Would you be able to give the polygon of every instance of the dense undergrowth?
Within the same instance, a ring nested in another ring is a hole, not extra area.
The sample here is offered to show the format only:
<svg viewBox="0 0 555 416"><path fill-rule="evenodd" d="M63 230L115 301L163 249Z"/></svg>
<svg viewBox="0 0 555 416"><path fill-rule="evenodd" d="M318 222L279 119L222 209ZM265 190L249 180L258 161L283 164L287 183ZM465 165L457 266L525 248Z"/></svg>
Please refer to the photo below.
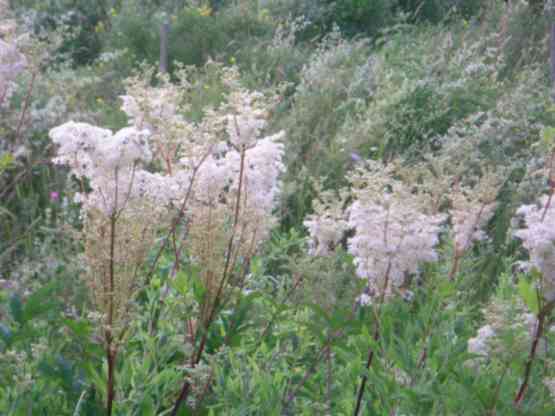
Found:
<svg viewBox="0 0 555 416"><path fill-rule="evenodd" d="M555 115L554 111L555 37L551 39L554 6L550 1L400 0L197 0L16 0L0 0L0 415L555 415L555 206ZM164 25L168 25L168 73L157 72Z"/></svg>

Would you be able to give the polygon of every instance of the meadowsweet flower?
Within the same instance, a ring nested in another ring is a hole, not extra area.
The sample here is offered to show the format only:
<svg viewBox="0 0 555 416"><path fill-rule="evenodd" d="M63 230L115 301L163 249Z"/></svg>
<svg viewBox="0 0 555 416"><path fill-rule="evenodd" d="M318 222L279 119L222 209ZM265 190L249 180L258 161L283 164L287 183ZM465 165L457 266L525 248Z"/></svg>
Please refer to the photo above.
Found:
<svg viewBox="0 0 555 416"><path fill-rule="evenodd" d="M79 201L91 208L100 209L108 215L118 210L131 198L135 191L134 183L137 162L147 162L151 159L151 155L147 140L148 132L144 131L139 131L134 128L125 128L114 134L109 130L83 123L68 122L51 130L49 135L53 142L58 145L58 156L54 159L54 163L68 165L76 176L82 178L88 178L93 192L86 195L78 195Z"/></svg>
<svg viewBox="0 0 555 416"><path fill-rule="evenodd" d="M550 292L555 290L555 209L553 204L549 204L549 196L543 196L539 201L539 205L524 205L518 209L517 215L523 217L526 227L518 230L514 234L517 238L521 239L529 254L531 264L539 270L542 274L544 287Z"/></svg>
<svg viewBox="0 0 555 416"><path fill-rule="evenodd" d="M303 224L307 229L310 235L309 244L309 254L315 256L327 256L333 253L346 232L349 228L349 224L347 220L348 215L343 208L343 201L337 198L336 193L330 190L322 191L320 185L316 184L318 194L318 198L313 201L313 207L314 213L307 216Z"/></svg>
<svg viewBox="0 0 555 416"><path fill-rule="evenodd" d="M484 240L487 236L483 229L492 217L497 206L495 200L502 182L501 174L491 171L486 171L482 177L478 179L477 183L473 188L457 185L455 190L451 193L450 198L452 206L450 212L452 219L455 244L455 255L460 257L469 249L473 242Z"/></svg>
<svg viewBox="0 0 555 416"><path fill-rule="evenodd" d="M418 272L421 263L437 261L438 256L435 250L441 225L447 219L445 214L427 214L427 207L429 200L425 195L415 194L411 188L400 181L393 179L393 168L387 168L374 161L368 161L365 168L360 168L349 177L351 184L351 196L354 201L347 210L341 211L344 199L334 205L326 195L326 204L316 207L315 215L309 216L305 223L311 234L311 254L316 255L327 255L347 230L354 230L354 235L347 242L349 253L353 255L358 277L368 281L368 293L374 297L390 296L405 282L408 275Z"/></svg>
<svg viewBox="0 0 555 416"><path fill-rule="evenodd" d="M129 126L116 132L83 123L69 122L50 130L50 138L59 147L55 163L68 165L77 178L86 178L91 191L79 193L76 197L81 204L85 222L86 255L99 305L107 305L103 283L107 277L108 233L117 233L117 290L131 299L134 273L170 210L183 206L182 219L187 231L183 245L192 261L202 265L201 277L209 295L215 295L223 275L241 264L246 264L277 222L273 212L280 189L279 177L283 171L284 133L261 137L270 100L261 94L241 88L236 71L230 70L222 74L224 83L229 89L225 102L218 109L206 108L202 119L194 122L186 118L187 110L186 95L188 83L181 72L180 89L170 83L168 78L161 76L160 85L154 88L150 86L151 70L142 78L131 78L126 95L122 97L123 107L129 118ZM124 299L114 299L117 309L125 304ZM125 256L123 244L126 240L129 247ZM146 162L152 171L145 169Z"/></svg>
<svg viewBox="0 0 555 416"><path fill-rule="evenodd" d="M27 61L24 55L19 52L15 43L16 42L6 42L0 38L0 106L5 106L15 89L15 78L27 67Z"/></svg>
<svg viewBox="0 0 555 416"><path fill-rule="evenodd" d="M452 217L453 225L453 231L455 238L455 250L458 254L466 252L473 242L484 240L487 236L483 229L495 212L496 204L495 202L487 204L476 204L469 200L461 194L456 194L452 199L454 207L450 212Z"/></svg>
<svg viewBox="0 0 555 416"><path fill-rule="evenodd" d="M471 353L487 357L490 351L490 347L489 343L494 336L495 336L495 332L491 325L486 325L478 330L477 336L468 340L468 351Z"/></svg>
<svg viewBox="0 0 555 416"><path fill-rule="evenodd" d="M266 124L265 120L256 117L252 115L229 115L227 121L227 131L230 141L234 147L239 149L243 147L247 148L253 145L259 134Z"/></svg>

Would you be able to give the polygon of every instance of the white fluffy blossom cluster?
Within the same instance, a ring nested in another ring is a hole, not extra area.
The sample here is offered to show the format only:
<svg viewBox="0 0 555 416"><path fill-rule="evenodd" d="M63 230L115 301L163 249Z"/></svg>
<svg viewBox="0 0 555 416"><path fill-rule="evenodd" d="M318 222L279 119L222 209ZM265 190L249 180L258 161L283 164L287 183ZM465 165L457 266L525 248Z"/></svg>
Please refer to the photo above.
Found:
<svg viewBox="0 0 555 416"><path fill-rule="evenodd" d="M462 192L456 192L452 197L453 208L450 212L452 217L454 238L455 242L455 250L458 255L462 254L471 246L473 242L484 240L487 236L483 229L494 214L496 206L496 202L486 203L475 202Z"/></svg>
<svg viewBox="0 0 555 416"><path fill-rule="evenodd" d="M538 329L538 320L536 315L529 312L524 302L503 298L496 295L483 310L485 323L477 332L476 336L469 339L467 344L468 352L475 354L484 358L494 358L512 360L517 353L527 353ZM545 351L546 339L542 338L540 342L541 350ZM477 364L480 358L470 360L469 365Z"/></svg>
<svg viewBox="0 0 555 416"><path fill-rule="evenodd" d="M341 203L337 203L335 193L328 191L319 191L319 200L313 201L313 205L314 213L308 216L303 223L308 230L311 237L309 241L309 254L315 256L325 256L330 255L337 246L347 230L349 229L349 225L346 214Z"/></svg>
<svg viewBox="0 0 555 416"><path fill-rule="evenodd" d="M441 224L447 219L445 214L428 214L426 210L426 198L422 199L423 195L414 194L410 188L403 183L383 175L383 167L376 165L370 165L371 170L361 171L350 179L354 186L355 201L350 209L349 226L355 230L355 234L349 241L349 251L355 258L358 276L368 280L369 289L375 294L389 295L406 281L407 275L417 273L420 263L436 261L438 257L435 248L439 240L438 236L441 229Z"/></svg>
<svg viewBox="0 0 555 416"><path fill-rule="evenodd" d="M78 178L87 178L91 190L77 195L85 210L96 209L109 216L125 208L135 207L164 210L184 206L187 231L186 246L192 258L202 264L207 287L213 289L213 284L222 271L223 259L228 253L229 240L233 242L233 259L247 258L267 236L275 221L272 213L280 187L279 177L283 170L283 132L261 138L261 131L266 125L266 109L270 102L261 94L240 88L236 71L223 71L222 77L229 90L224 104L218 109L206 109L202 120L195 122L186 118L188 107L185 94L187 86L185 78L180 81L183 89L176 88L163 77L158 87L151 87L147 81L151 79L148 73L142 78L133 79L123 100L123 109L129 117L130 126L114 133L108 130L82 123L69 122L50 131L50 137L59 147L56 163L68 165ZM149 171L143 167L149 161Z"/></svg>
<svg viewBox="0 0 555 416"><path fill-rule="evenodd" d="M478 330L477 336L469 339L468 342L468 352L482 356L487 357L490 352L490 346L489 344L494 336L495 336L495 332L491 325L485 325Z"/></svg>
<svg viewBox="0 0 555 416"><path fill-rule="evenodd" d="M165 120L170 120L176 117L177 105L176 101L179 99L180 94L178 88L172 88L168 85L164 85L157 87L153 87L146 90L144 96L125 95L120 97L123 101L122 110L128 115L130 123L151 130L155 130L155 125Z"/></svg>
<svg viewBox="0 0 555 416"><path fill-rule="evenodd" d="M18 50L18 40L15 36L16 27L14 20L2 20L2 16L6 16L8 11L7 3L3 2L0 5L0 108L6 106L15 89L15 78L26 68L27 61L24 55Z"/></svg>
<svg viewBox="0 0 555 416"><path fill-rule="evenodd" d="M348 241L348 250L354 256L358 276L368 281L369 294L373 297L389 296L394 293L396 288L405 283L409 274L417 273L420 263L436 261L438 256L435 250L442 223L447 219L445 214L428 214L426 208L426 196L417 193L400 181L393 179L391 173L375 162L368 162L368 169L360 169L350 177L354 201L347 211L346 223L341 221L332 229L331 220L333 216L338 217L337 206L333 209L324 209L305 223L310 230L314 255L329 254L330 243L336 244L344 229L353 229L355 234Z"/></svg>
<svg viewBox="0 0 555 416"><path fill-rule="evenodd" d="M78 123L71 121L49 131L50 137L55 144L59 145L58 152L58 157L54 159L55 163L69 166L74 174L80 178L88 178L92 192L79 194L78 199L86 209L97 208L109 216L122 208L128 203L130 198L136 197L137 188L134 183L138 162L147 162L152 158L147 141L147 132L138 130L132 127L123 129L113 134L110 130L97 127L84 123Z"/></svg>
<svg viewBox="0 0 555 416"><path fill-rule="evenodd" d="M486 170L481 178L477 178L477 184L471 188L458 185L451 194L450 198L452 206L450 212L453 225L453 230L455 246L455 256L462 256L471 246L473 242L484 240L488 236L483 230L495 212L497 205L495 201L502 181L502 176L494 171Z"/></svg>
<svg viewBox="0 0 555 416"><path fill-rule="evenodd" d="M517 215L523 216L526 227L515 231L515 236L523 241L524 247L528 250L531 264L542 273L544 288L551 292L555 289L555 209L554 204L550 204L548 196L543 196L540 200L538 205L526 205L519 208Z"/></svg>

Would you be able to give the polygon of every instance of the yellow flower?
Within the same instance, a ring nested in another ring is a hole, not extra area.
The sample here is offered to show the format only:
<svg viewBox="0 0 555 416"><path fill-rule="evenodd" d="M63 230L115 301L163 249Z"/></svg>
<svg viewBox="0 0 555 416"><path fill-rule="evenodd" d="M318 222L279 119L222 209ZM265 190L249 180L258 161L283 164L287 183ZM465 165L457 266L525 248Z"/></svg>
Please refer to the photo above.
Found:
<svg viewBox="0 0 555 416"><path fill-rule="evenodd" d="M206 17L211 15L212 13L212 9L209 7L205 5L198 9L200 15Z"/></svg>

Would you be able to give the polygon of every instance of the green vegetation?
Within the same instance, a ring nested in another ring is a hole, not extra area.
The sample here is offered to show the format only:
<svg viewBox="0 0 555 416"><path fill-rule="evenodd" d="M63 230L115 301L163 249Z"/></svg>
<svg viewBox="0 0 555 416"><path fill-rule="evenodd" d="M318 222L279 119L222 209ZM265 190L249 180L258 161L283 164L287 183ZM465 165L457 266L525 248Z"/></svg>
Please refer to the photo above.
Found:
<svg viewBox="0 0 555 416"><path fill-rule="evenodd" d="M0 0L0 415L547 415L555 415L555 200L555 111L551 60L555 61L555 39L550 38L555 11L553 1L449 0ZM168 73L158 73L164 23L167 27Z"/></svg>

